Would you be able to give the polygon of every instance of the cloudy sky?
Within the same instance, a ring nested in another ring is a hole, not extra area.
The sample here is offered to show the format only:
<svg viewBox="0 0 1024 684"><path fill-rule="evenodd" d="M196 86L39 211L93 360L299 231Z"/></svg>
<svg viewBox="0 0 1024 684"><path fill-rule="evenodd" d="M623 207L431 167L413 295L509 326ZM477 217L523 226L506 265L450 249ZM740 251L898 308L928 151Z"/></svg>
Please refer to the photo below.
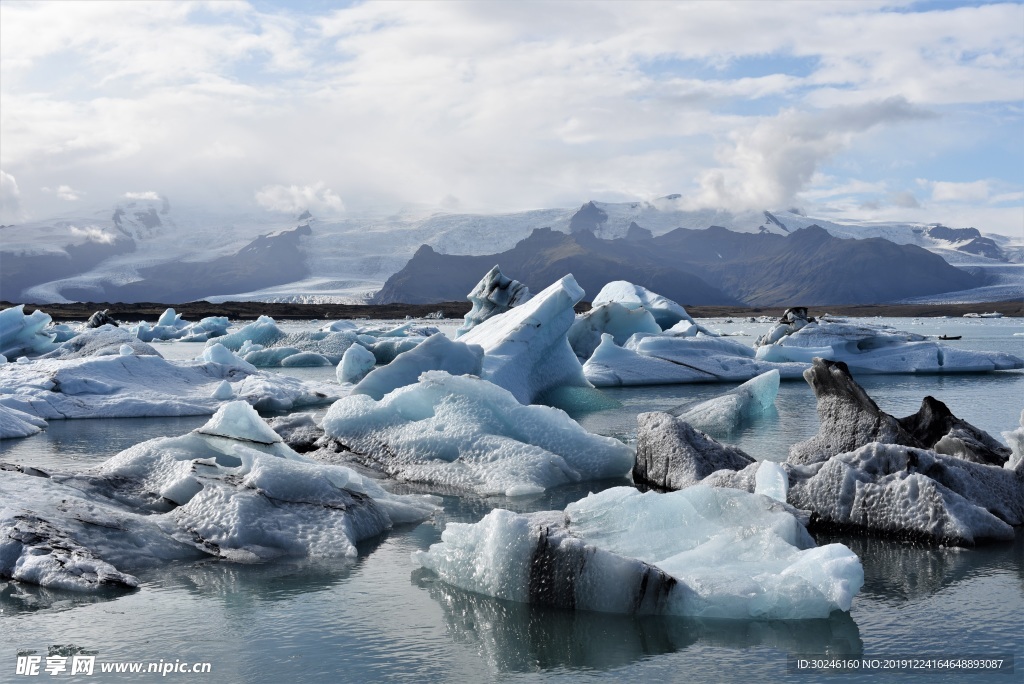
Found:
<svg viewBox="0 0 1024 684"><path fill-rule="evenodd" d="M458 211L498 211L651 198L679 192L693 208L782 209L796 206L813 215L928 221L1021 235L1024 231L1024 9L1021 3L876 1L630 2L599 1L499 2L80 2L0 2L0 221L11 223L111 205L129 193L159 193L178 203L293 212L307 207L320 214L350 214L417 203Z"/></svg>

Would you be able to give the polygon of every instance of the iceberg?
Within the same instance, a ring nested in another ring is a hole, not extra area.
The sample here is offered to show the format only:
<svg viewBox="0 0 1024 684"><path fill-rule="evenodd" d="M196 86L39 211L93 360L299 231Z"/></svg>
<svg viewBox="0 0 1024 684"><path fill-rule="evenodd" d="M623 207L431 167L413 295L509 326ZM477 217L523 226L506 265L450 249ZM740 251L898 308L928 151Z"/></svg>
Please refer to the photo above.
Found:
<svg viewBox="0 0 1024 684"><path fill-rule="evenodd" d="M953 415L943 403L931 397L925 397L918 412L905 418L898 419L882 411L854 379L845 363L815 359L813 366L803 373L818 400L819 430L815 437L791 447L788 461L803 464L824 461L837 454L852 451L871 442L902 445L933 450L975 462L1001 466L1010 458L1010 450L988 434Z"/></svg>
<svg viewBox="0 0 1024 684"><path fill-rule="evenodd" d="M615 344L622 345L635 333L660 333L661 329L651 314L644 308L630 309L616 302L608 302L595 307L578 317L570 328L567 335L569 342L577 356L584 360L591 356L602 340L602 335L606 333L611 335Z"/></svg>
<svg viewBox="0 0 1024 684"><path fill-rule="evenodd" d="M0 355L10 359L15 359L22 356L38 356L51 351L57 346L54 340L54 334L44 330L52 321L50 316L38 309L29 315L24 314L24 304L0 311Z"/></svg>
<svg viewBox="0 0 1024 684"><path fill-rule="evenodd" d="M157 355L108 355L61 359L38 359L27 364L11 364L6 367L0 388L0 404L46 419L204 415L213 414L223 402L219 397L226 395L221 386L223 381L228 381L235 397L246 401L261 410L284 411L304 406L326 403L337 397L337 386L300 381L286 376L256 371L248 364L232 361L238 358L223 349L229 358L213 353L209 361L170 362Z"/></svg>
<svg viewBox="0 0 1024 684"><path fill-rule="evenodd" d="M722 445L701 433L695 440L688 425L685 430L668 422L668 414L641 414L635 480L668 489L698 482L705 485L763 492L809 512L812 528L854 531L939 544L969 546L980 542L1014 539L1013 526L1024 524L1024 465L1000 452L986 449L991 437L955 417L933 420L931 428L920 430L936 443L928 447L903 427L924 428L923 415L941 416L949 410L937 410L926 398L922 411L906 419L896 419L878 410L862 388L854 383L842 363L817 360L808 376L818 394L823 428L817 437L793 448L788 461L780 464L746 462L732 454L733 448ZM954 443L949 453L938 453L939 447ZM838 399L845 393L850 396L845 407ZM843 388L842 392L824 393L825 388ZM902 443L881 443L880 438Z"/></svg>
<svg viewBox="0 0 1024 684"><path fill-rule="evenodd" d="M143 341L148 342L155 340L179 340L193 342L205 342L212 338L219 337L226 335L229 324L228 318L218 316L206 317L197 322L192 323L182 320L181 314L176 313L173 308L168 308L162 314L155 325L151 326L144 322L130 328L131 332Z"/></svg>
<svg viewBox="0 0 1024 684"><path fill-rule="evenodd" d="M799 619L827 617L833 610L848 611L865 578L859 558L839 543L817 547L803 525L780 504L767 496L697 485L671 494L641 493L630 487L611 488L556 511L523 515L497 508L476 524L449 523L439 544L413 554L413 562L436 573L443 581L467 590L512 601L612 613L666 614L737 619Z"/></svg>
<svg viewBox="0 0 1024 684"><path fill-rule="evenodd" d="M213 557L242 562L267 560L283 556L322 557L355 557L357 541L378 535L396 524L422 521L438 508L433 497L393 495L347 468L312 462L289 449L246 402L235 402L223 406L206 425L184 436L151 440L131 447L88 473L45 473L12 467L0 469L0 576L50 587L89 590L104 585L137 586L132 570L168 561Z"/></svg>
<svg viewBox="0 0 1024 684"><path fill-rule="evenodd" d="M371 370L352 390L352 394L365 394L378 401L395 389L416 383L421 374L427 371L438 370L444 371L452 375L480 375L483 361L483 351L478 345L468 345L458 341L451 341L443 335L439 334L429 337L414 348L399 355L390 364Z"/></svg>
<svg viewBox="0 0 1024 684"><path fill-rule="evenodd" d="M1011 452L1011 456L1003 466L1008 469L1020 469L1024 463L1024 410L1022 410L1019 427L1011 431L1005 431L1001 433L1004 438L1010 446Z"/></svg>
<svg viewBox="0 0 1024 684"><path fill-rule="evenodd" d="M780 375L778 370L773 369L742 384L734 390L692 406L685 406L669 412L698 429L714 434L729 434L774 406L780 383Z"/></svg>
<svg viewBox="0 0 1024 684"><path fill-rule="evenodd" d="M844 362L852 371L862 373L942 373L981 372L1024 368L1024 359L1002 352L984 352L964 350L944 345L913 333L904 332L885 327L854 324L794 316L791 309L774 330L757 341L757 360L776 362L810 362L815 357Z"/></svg>
<svg viewBox="0 0 1024 684"><path fill-rule="evenodd" d="M528 287L518 281L508 278L501 273L499 266L495 265L477 284L469 294L468 299L473 307L464 317L464 323L456 330L456 338L460 337L482 322L529 300L531 296Z"/></svg>
<svg viewBox="0 0 1024 684"><path fill-rule="evenodd" d="M735 381L745 381L774 369L785 379L796 378L808 367L808 363L779 363L757 360L752 349L731 340L699 334L695 336L649 335L633 335L622 348L617 346L610 335L604 334L599 346L583 366L584 376L596 387Z"/></svg>
<svg viewBox="0 0 1024 684"><path fill-rule="evenodd" d="M339 383L357 383L365 377L376 365L376 358L372 352L356 343L348 348L345 352L336 370L336 376Z"/></svg>
<svg viewBox="0 0 1024 684"><path fill-rule="evenodd" d="M509 391L523 404L532 403L547 390L562 386L591 387L565 335L575 320L574 305L585 295L571 275L567 275L526 302L504 313L488 319L460 337L459 341L480 346L485 350L482 377Z"/></svg>
<svg viewBox="0 0 1024 684"><path fill-rule="evenodd" d="M664 412L651 412L638 415L638 425L636 462L632 473L635 482L655 487L662 490L679 490L698 483L718 470L740 470L756 462L753 458L738 448L721 444L682 420Z"/></svg>
<svg viewBox="0 0 1024 684"><path fill-rule="evenodd" d="M109 324L105 324L99 327L86 329L67 341L62 343L55 349L41 356L42 359L58 359L67 360L123 354L126 346L131 354L149 356L160 356L159 352L149 344L138 339L128 330Z"/></svg>
<svg viewBox="0 0 1024 684"><path fill-rule="evenodd" d="M474 376L453 376L441 370L422 373L418 383L394 390L378 401L367 395L353 394L333 403L322 422L325 433L353 451L356 462L396 479L478 494L515 496L538 493L555 486L586 480L627 476L634 462L633 450L618 440L588 433L561 410L545 406L523 406L509 391Z"/></svg>
<svg viewBox="0 0 1024 684"><path fill-rule="evenodd" d="M613 281L605 285L592 301L592 306L596 308L604 304L613 302L632 310L643 309L650 313L662 330L666 330L684 321L694 324L693 320L681 305L661 295L652 292L641 286L625 281Z"/></svg>
<svg viewBox="0 0 1024 684"><path fill-rule="evenodd" d="M45 421L34 415L0 404L0 439L6 439L26 437L40 432L46 425Z"/></svg>

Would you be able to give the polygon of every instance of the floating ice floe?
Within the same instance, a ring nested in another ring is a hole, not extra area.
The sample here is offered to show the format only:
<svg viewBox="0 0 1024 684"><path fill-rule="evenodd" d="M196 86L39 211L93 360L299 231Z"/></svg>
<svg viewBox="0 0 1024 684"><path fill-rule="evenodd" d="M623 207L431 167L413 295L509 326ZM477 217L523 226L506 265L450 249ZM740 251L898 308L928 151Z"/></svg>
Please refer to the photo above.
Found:
<svg viewBox="0 0 1024 684"><path fill-rule="evenodd" d="M152 326L144 322L132 327L131 331L141 340L147 342L155 340L178 340L192 342L204 342L210 339L226 335L229 324L227 317L216 316L203 318L198 322L188 323L172 308L167 308L159 318L156 324Z"/></svg>
<svg viewBox="0 0 1024 684"><path fill-rule="evenodd" d="M768 463L747 462L707 436L695 441L691 433L647 417L667 414L642 414L638 442L637 469L644 468L638 479L665 488L690 485L695 480L707 485L776 493L784 490L776 468L784 470L788 504L811 513L810 524L819 528L852 530L885 536L954 545L1013 539L1013 526L1024 524L1024 464L1009 457L1010 452L988 435L950 414L942 403L927 397L919 413L902 420L881 412L853 380L842 364L818 360L807 378L818 395L822 426L818 436L793 448L788 462L768 466L774 470L762 472Z"/></svg>
<svg viewBox="0 0 1024 684"><path fill-rule="evenodd" d="M460 337L459 342L478 345L485 351L482 377L511 392L522 404L532 403L547 390L562 386L591 387L566 336L575 319L574 306L585 295L571 275L567 275L526 302L502 314L489 318Z"/></svg>
<svg viewBox="0 0 1024 684"><path fill-rule="evenodd" d="M468 299L473 307L464 317L464 323L456 330L456 337L459 337L486 320L525 302L532 297L528 287L518 281L508 278L501 273L499 266L495 265L477 284L469 294Z"/></svg>
<svg viewBox="0 0 1024 684"><path fill-rule="evenodd" d="M1004 352L982 352L959 349L928 340L924 336L880 326L863 325L814 319L806 315L806 309L789 309L776 327L757 341L757 360L776 362L808 362L817 357L846 363L852 371L862 373L943 373L980 372L1024 368L1024 359Z"/></svg>
<svg viewBox="0 0 1024 684"><path fill-rule="evenodd" d="M585 377L595 386L627 386L728 381L745 381L774 369L779 372L781 378L798 378L808 363L778 363L756 359L753 349L732 340L700 334L693 336L675 336L664 333L660 335L633 335L622 348L616 345L611 335L604 335L599 346L583 366Z"/></svg>
<svg viewBox="0 0 1024 684"><path fill-rule="evenodd" d="M778 370L773 369L748 381L731 391L691 406L683 406L670 412L682 420L701 430L715 434L728 434L744 426L747 421L760 415L773 406L781 383Z"/></svg>
<svg viewBox="0 0 1024 684"><path fill-rule="evenodd" d="M352 388L352 394L365 394L378 401L395 389L416 383L422 373L433 370L441 370L453 375L480 375L483 361L483 350L478 346L450 340L443 335L438 334L430 337L414 348L397 356L390 364L373 369Z"/></svg>
<svg viewBox="0 0 1024 684"><path fill-rule="evenodd" d="M328 402L337 396L337 386L302 381L282 375L257 371L225 350L219 355L214 347L207 361L170 362L157 355L105 355L58 359L38 359L26 364L9 364L0 380L0 404L46 419L204 415L213 414L223 402L222 381L228 381L234 397L245 400L260 410L281 411Z"/></svg>
<svg viewBox="0 0 1024 684"><path fill-rule="evenodd" d="M89 590L106 584L136 586L139 580L128 573L147 566L210 556L235 561L261 561L283 556L332 557L356 555L356 542L380 534L394 524L416 522L428 517L437 507L431 497L393 495L347 468L312 462L289 449L246 403L236 402L223 406L204 427L180 437L155 439L133 446L91 471L82 474L50 473L13 466L0 467L0 577L64 589Z"/></svg>
<svg viewBox="0 0 1024 684"><path fill-rule="evenodd" d="M586 480L626 476L634 460L632 449L615 439L588 433L561 410L545 406L522 406L511 393L487 381L471 376L454 376L439 370L424 373L418 383L398 389L377 401L366 395L350 395L332 404L323 421L324 432L351 449L357 462L401 481L422 483L485 495L500 494L513 496L537 493L562 484Z"/></svg>
<svg viewBox="0 0 1024 684"><path fill-rule="evenodd" d="M53 350L56 346L54 334L44 330L52 321L50 316L38 309L29 315L24 314L24 304L0 311L0 355L10 359L26 356L32 357L41 355Z"/></svg>
<svg viewBox="0 0 1024 684"><path fill-rule="evenodd" d="M449 523L439 544L413 554L413 562L435 572L444 581L467 590L512 601L613 613L668 614L723 618L797 619L826 617L834 610L847 611L863 583L863 569L857 556L840 544L817 547L801 523L782 504L764 495L699 486L668 494L644 493L625 486L606 490L556 511L523 515L497 509L475 524Z"/></svg>
<svg viewBox="0 0 1024 684"><path fill-rule="evenodd" d="M1011 431L1005 431L1001 433L1004 438L1010 446L1011 452L1011 457L1004 465L1005 468L1012 469L1017 469L1021 468L1024 461L1024 410L1022 410L1019 427Z"/></svg>

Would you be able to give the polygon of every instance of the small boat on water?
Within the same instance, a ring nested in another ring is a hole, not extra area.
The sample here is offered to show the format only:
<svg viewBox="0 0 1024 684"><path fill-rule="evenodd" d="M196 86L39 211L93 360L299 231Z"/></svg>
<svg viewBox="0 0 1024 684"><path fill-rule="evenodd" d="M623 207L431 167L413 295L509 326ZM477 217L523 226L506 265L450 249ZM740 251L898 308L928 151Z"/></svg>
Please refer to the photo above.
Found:
<svg viewBox="0 0 1024 684"><path fill-rule="evenodd" d="M937 338L940 340L959 340L963 337L961 336L951 336L941 335Z"/></svg>

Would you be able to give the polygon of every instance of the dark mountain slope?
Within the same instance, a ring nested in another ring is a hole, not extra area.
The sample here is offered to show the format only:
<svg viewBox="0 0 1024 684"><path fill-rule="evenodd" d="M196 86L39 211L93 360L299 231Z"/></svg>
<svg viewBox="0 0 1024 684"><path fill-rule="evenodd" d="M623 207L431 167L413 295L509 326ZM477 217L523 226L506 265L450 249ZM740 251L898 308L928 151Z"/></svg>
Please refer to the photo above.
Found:
<svg viewBox="0 0 1024 684"><path fill-rule="evenodd" d="M634 234L628 239L602 240L585 231L569 235L541 228L506 253L485 256L440 255L424 245L401 271L390 278L373 303L427 303L464 297L482 274L497 262L508 275L537 290L570 272L592 298L606 282L622 279L637 283L684 304L726 304L738 301L757 306L775 305L860 304L888 302L914 296L971 288L979 285L977 278L948 264L942 258L916 246L896 244L880 238L846 240L835 238L819 227L811 226L786 235L737 233L718 226L702 230L679 229L655 238Z"/></svg>
<svg viewBox="0 0 1024 684"><path fill-rule="evenodd" d="M607 241L598 239L586 232L569 235L546 228L536 230L512 249L500 254L485 256L440 255L428 246L421 247L405 267L388 280L372 301L376 304L437 302L464 298L484 273L497 263L507 275L525 283L534 293L568 273L572 273L589 297L593 297L609 281L623 279L642 285L685 304L738 304L737 300L666 261L656 260L628 246L638 243L623 240Z"/></svg>

